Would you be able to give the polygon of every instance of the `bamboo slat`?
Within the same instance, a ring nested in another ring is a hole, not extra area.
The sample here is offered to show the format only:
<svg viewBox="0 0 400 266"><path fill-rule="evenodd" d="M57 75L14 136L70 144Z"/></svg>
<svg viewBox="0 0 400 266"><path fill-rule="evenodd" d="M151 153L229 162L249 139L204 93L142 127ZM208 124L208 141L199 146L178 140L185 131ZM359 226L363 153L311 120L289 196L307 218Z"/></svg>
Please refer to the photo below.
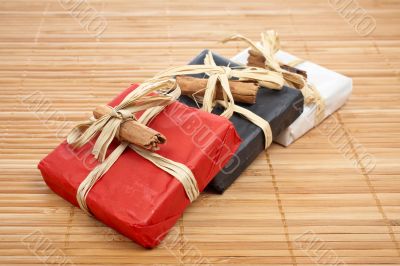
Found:
<svg viewBox="0 0 400 266"><path fill-rule="evenodd" d="M2 0L0 7L0 265L70 265L199 264L314 265L400 265L400 89L400 3L394 0L300 1L229 1L157 0L153 1L101 0L66 1L44 0ZM282 45L286 51L352 77L355 83L351 99L333 117L339 124L337 134L343 133L342 144L333 142L321 129L330 125L328 120L286 149L274 144L256 160L223 196L205 192L188 209L163 243L153 250L146 250L81 212L50 191L44 183L36 167L39 160L61 142L75 123L86 118L94 107L104 103L131 83L138 82L169 66L185 64L205 47L229 57L246 48L237 43L223 45L218 41L234 33L240 33L257 40L260 32L272 28L280 33ZM350 18L356 8L376 21L376 28L365 37ZM78 10L99 16L107 25L101 33L87 27L87 18ZM373 155L377 164L371 171L365 163L353 164L367 153ZM335 2L348 3L347 11L339 10ZM44 245L29 237L37 233ZM80 4L74 11L70 7L74 2Z"/></svg>

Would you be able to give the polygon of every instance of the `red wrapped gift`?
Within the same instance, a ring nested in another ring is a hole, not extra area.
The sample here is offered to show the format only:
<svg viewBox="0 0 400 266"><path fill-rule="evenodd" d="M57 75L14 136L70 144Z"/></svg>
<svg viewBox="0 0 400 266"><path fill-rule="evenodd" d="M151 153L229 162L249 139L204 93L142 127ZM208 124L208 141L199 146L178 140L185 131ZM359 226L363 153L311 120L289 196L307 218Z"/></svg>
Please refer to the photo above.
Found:
<svg viewBox="0 0 400 266"><path fill-rule="evenodd" d="M181 183L175 178L159 168L130 149L126 149L114 164L94 186L89 192L86 202L94 217L145 247L154 247L159 243L180 217L190 202ZM178 102L174 102L168 106L147 125L165 135L168 140L157 153L167 158L186 165L192 172L198 184L200 193L211 180L231 158L240 144L240 139L236 132L234 127L228 119L188 107ZM90 152L93 147L93 141L78 149L74 149L65 141L40 162L38 166L47 185L56 193L76 206L79 206L76 199L77 190L80 184L98 163ZM133 85L108 104L114 106L139 85ZM109 150L113 150L119 144L115 140L110 146Z"/></svg>

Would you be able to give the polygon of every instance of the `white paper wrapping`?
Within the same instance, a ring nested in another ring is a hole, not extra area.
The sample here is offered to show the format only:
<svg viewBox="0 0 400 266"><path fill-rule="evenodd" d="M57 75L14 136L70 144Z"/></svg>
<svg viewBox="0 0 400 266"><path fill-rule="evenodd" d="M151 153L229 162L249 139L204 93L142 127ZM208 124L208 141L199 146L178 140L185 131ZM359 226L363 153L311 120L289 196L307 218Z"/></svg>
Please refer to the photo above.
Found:
<svg viewBox="0 0 400 266"><path fill-rule="evenodd" d="M324 118L330 115L343 105L350 95L352 90L352 79L313 63L308 61L307 61L296 66L296 68L303 70L307 72L307 80L316 87L325 103L325 107ZM300 117L296 120L273 141L277 142L285 146L289 145L315 126L315 115L316 111L315 104L304 105L304 110ZM284 63L288 63L298 58L288 53L279 50L275 55L278 60ZM231 59L234 61L241 64L247 64L248 52L248 48L235 56Z"/></svg>

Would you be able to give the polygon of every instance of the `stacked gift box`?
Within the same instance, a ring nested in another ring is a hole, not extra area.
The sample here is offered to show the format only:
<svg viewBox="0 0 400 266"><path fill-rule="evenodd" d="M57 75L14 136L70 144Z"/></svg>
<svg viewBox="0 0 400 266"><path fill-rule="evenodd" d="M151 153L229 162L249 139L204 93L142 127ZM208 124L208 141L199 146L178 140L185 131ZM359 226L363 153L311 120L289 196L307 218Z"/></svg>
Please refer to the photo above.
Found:
<svg viewBox="0 0 400 266"><path fill-rule="evenodd" d="M295 89L285 86L280 90L273 90L263 87L258 90L255 104L237 104L243 107L258 115L269 122L272 131L272 135L274 139L300 116L303 110L303 97L300 91ZM242 143L237 150L236 155L229 164L220 171L213 179L209 185L209 187L218 192L223 193L257 157L265 148L265 139L261 129L257 126L239 114L234 114L230 119L236 130L242 139ZM240 65L217 54L213 53L213 57L217 65L221 66L240 67ZM192 65L203 64L205 57L210 51L204 50L189 63ZM188 96L181 96L180 101L190 106L195 107L197 103ZM222 108L216 108L214 113L219 114L222 112ZM205 75L199 74L197 77L205 78Z"/></svg>
<svg viewBox="0 0 400 266"><path fill-rule="evenodd" d="M229 40L244 40L250 44L250 48L243 51L230 60L208 50L204 50L186 65L165 70L141 84L132 85L105 106L96 107L92 119L76 126L65 141L39 163L39 168L46 183L54 192L92 216L143 246L149 248L158 245L188 206L207 186L212 190L222 194L227 189L272 141L288 146L342 106L351 93L351 79L307 61L301 61L289 54L279 50L279 43L274 32L263 33L261 44L256 44L241 36L233 37Z"/></svg>

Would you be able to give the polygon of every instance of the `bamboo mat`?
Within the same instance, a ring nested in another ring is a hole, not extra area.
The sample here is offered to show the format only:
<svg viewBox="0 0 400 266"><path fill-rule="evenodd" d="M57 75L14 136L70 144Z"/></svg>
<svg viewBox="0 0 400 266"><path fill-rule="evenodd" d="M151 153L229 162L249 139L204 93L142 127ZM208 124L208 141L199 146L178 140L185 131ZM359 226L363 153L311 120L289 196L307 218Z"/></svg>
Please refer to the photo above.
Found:
<svg viewBox="0 0 400 266"><path fill-rule="evenodd" d="M82 0L78 9L96 15L99 27L91 26L70 7L74 1L24 0L2 0L0 4L0 133L0 265L57 265L176 264L195 265L199 264L342 265L367 265L400 264L400 56L400 2L393 0L377 1L350 1L352 10L358 6L376 21L376 29L365 37L350 20L334 9L336 1L210 1ZM224 195L203 194L184 214L165 241L156 249L146 250L74 208L49 190L36 167L39 160L60 143L74 124L85 118L96 105L104 103L131 83L138 82L169 66L185 64L205 47L231 57L245 47L240 44L221 45L218 41L231 34L240 32L256 40L260 32L269 28L276 29L280 34L284 50L349 76L354 79L354 91L346 105L331 118L286 149L274 144L256 160ZM323 132L333 118L337 123L339 144ZM377 163L372 170L362 163L355 165L366 154L372 155ZM28 100L33 98L41 99L39 106Z"/></svg>

